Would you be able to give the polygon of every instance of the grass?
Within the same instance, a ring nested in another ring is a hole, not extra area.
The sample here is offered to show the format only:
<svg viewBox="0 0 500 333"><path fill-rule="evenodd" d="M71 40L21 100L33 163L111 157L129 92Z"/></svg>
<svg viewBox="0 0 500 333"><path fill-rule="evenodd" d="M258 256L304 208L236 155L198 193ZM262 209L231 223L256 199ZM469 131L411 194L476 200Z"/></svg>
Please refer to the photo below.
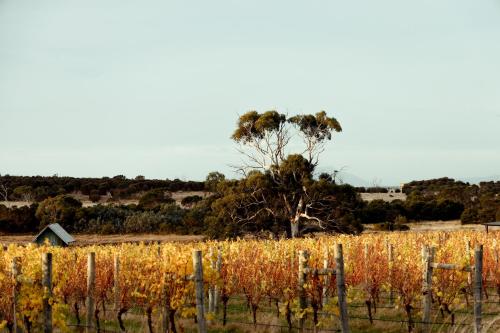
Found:
<svg viewBox="0 0 500 333"><path fill-rule="evenodd" d="M252 321L252 316L244 296L230 298L227 309L228 319L227 325L222 326L222 308L220 308L214 323L208 326L208 332L235 333L242 333L253 332L266 333L289 332L286 321L282 313L278 314L274 303L270 302L266 299L262 299L257 315L257 321L259 325L253 326ZM392 307L388 304L387 293L382 293L376 312L373 313L374 323L370 323L367 317L367 310L361 301L351 301L348 308L351 333L363 332L372 333L396 333L408 331L406 315L402 309L397 307ZM473 319L472 310L472 305L455 310L455 323L467 323L467 327L459 325L453 326L447 324L451 321L449 315L441 316L437 303L433 305L432 322L446 324L435 324L432 328L433 333L462 333L471 332ZM484 332L500 332L500 298L492 288L488 288L489 297L483 304L483 314ZM127 333L148 332L147 319L140 308L132 308L123 317ZM106 313L100 311L100 327L106 332L120 332L115 311L109 310L113 307L109 304ZM321 324L318 328L318 332L333 332L339 329L339 322L338 317L332 314L325 315L320 313ZM177 317L176 324L179 333L197 333L197 325L193 318L182 319ZM161 314L154 311L153 316L154 333L160 332L161 322ZM414 332L420 332L421 313L416 308L413 312L413 318L416 323ZM311 315L306 322L306 332L313 332L312 328ZM76 324L76 319L70 312L68 322L71 326ZM85 328L70 327L72 332L84 332ZM85 320L84 308L80 315L83 325ZM297 320L293 320L293 326L298 327ZM291 332L299 332L295 327Z"/></svg>
<svg viewBox="0 0 500 333"><path fill-rule="evenodd" d="M251 313L243 297L230 299L227 310L228 314L228 322L226 326L222 326L222 308L220 311L214 324L208 326L208 333L245 333L255 332L266 333L289 332L285 318L282 314L278 317L274 304L270 305L267 300L263 300L257 315L257 322L262 325L253 326ZM379 307L373 317L381 320L375 320L372 325L368 319L358 319L359 317L367 318L367 311L365 307L352 305L349 309L349 325L352 333L362 332L371 333L393 333L408 332L406 316L401 309L385 307ZM133 309L123 316L127 332L148 332L146 316L141 314L140 309ZM491 303L483 304L483 320L489 332L497 332L500 326L489 326L489 322L495 320L499 317L496 311L500 304L496 303L497 297L490 297ZM318 332L333 332L339 329L338 318L333 315L320 315L320 319L323 324L318 328ZM101 328L115 333L120 331L114 312L108 311L105 317L101 315ZM197 333L197 326L193 318L183 319L177 318L176 325L179 333ZM434 325L431 332L451 332L455 333L470 332L471 326ZM456 323L465 322L469 324L473 321L471 313L472 307L456 312ZM449 322L450 318L446 316L442 318L436 306L433 310L433 321L441 323ZM160 322L160 313L153 313L153 325L155 332L159 332ZM306 332L313 332L311 320L306 320ZM416 309L413 314L415 322L420 322L421 315ZM419 324L416 323L414 332L420 332ZM71 316L70 323L75 324L76 320ZM294 320L293 325L297 327L297 320ZM291 332L299 332L295 327Z"/></svg>

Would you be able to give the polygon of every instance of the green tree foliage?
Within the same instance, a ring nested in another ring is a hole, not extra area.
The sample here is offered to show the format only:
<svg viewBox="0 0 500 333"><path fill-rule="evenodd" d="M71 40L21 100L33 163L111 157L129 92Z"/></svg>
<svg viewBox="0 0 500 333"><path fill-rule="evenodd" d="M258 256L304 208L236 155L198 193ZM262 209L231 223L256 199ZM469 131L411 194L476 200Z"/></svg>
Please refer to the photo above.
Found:
<svg viewBox="0 0 500 333"><path fill-rule="evenodd" d="M469 207L465 209L461 215L461 223L464 224L469 224L478 223L479 221L479 216L478 211L476 207Z"/></svg>
<svg viewBox="0 0 500 333"><path fill-rule="evenodd" d="M12 199L21 200L24 194L29 193L31 198L35 201L39 202L50 197L54 197L61 194L71 194L80 193L86 195L90 195L96 191L102 196L109 194L116 200L121 199L128 199L135 198L143 193L153 189L162 188L170 192L181 191L200 191L204 190L204 182L190 181L182 181L178 179L170 180L150 180L146 179L142 176L138 176L134 179L127 179L124 175L119 175L114 177L90 178L57 177L57 176L48 177L36 176L16 176L4 175L0 177L0 184L5 185L9 190L9 197L13 189L20 188L18 195L12 194ZM31 191L25 191L30 187Z"/></svg>
<svg viewBox="0 0 500 333"><path fill-rule="evenodd" d="M204 199L201 196L197 195L194 195L185 197L181 200L181 204L186 207L192 207Z"/></svg>
<svg viewBox="0 0 500 333"><path fill-rule="evenodd" d="M373 200L366 204L364 208L358 213L363 223L380 223L394 220L396 216L401 215L405 215L404 208L400 209L400 205L393 207L393 203L386 202L382 200Z"/></svg>
<svg viewBox="0 0 500 333"><path fill-rule="evenodd" d="M163 218L162 222L159 227L160 232L174 233L183 234L190 233L185 226L185 217L187 210L183 209L175 204L167 204L161 206L159 213L162 214Z"/></svg>
<svg viewBox="0 0 500 333"><path fill-rule="evenodd" d="M383 222L385 223L377 224L375 228L375 229L381 231L405 231L410 229L407 225L394 223L395 222Z"/></svg>
<svg viewBox="0 0 500 333"><path fill-rule="evenodd" d="M155 189L149 191L142 196L139 201L139 208L149 210L158 208L163 204L167 204L176 202L171 197L170 193L167 192L163 189Z"/></svg>
<svg viewBox="0 0 500 333"><path fill-rule="evenodd" d="M95 203L100 201L101 197L99 190L91 190L89 196L90 201L91 201Z"/></svg>
<svg viewBox="0 0 500 333"><path fill-rule="evenodd" d="M33 203L31 206L16 207L12 208L8 208L4 205L0 205L0 232L17 233L21 233L32 232L38 230L39 226L39 222L35 216L38 205Z"/></svg>
<svg viewBox="0 0 500 333"><path fill-rule="evenodd" d="M104 234L111 234L123 232L123 223L127 216L134 213L134 207L121 206L119 207L112 205L104 205L100 204L98 205L79 209L75 217L75 223L74 230L77 232Z"/></svg>
<svg viewBox="0 0 500 333"><path fill-rule="evenodd" d="M483 223L492 222L496 221L496 214L500 206L500 197L496 195L491 194L486 194L481 196L478 206L478 218L479 222Z"/></svg>
<svg viewBox="0 0 500 333"><path fill-rule="evenodd" d="M500 206L500 182L483 182L478 185L465 183L460 181L456 181L450 178L440 178L429 180L412 182L405 185L403 190L408 195L409 217L412 219L430 219L454 219L460 217L462 223L481 223L496 221L496 213Z"/></svg>
<svg viewBox="0 0 500 333"><path fill-rule="evenodd" d="M317 158L323 147L321 143L332 139L332 132L342 132L340 124L334 117L328 117L325 111L320 112L315 114L299 115L289 118L288 121L296 126L301 134L306 146L307 157L310 163L316 166L318 162Z"/></svg>
<svg viewBox="0 0 500 333"><path fill-rule="evenodd" d="M34 200L34 192L32 187L27 185L21 185L23 186L19 186L14 189L12 194L13 196L16 200L26 201L30 202Z"/></svg>
<svg viewBox="0 0 500 333"><path fill-rule="evenodd" d="M354 188L347 186L343 187L335 185L331 177L322 176L319 180L313 177L314 171L319 161L319 155L323 152L326 142L332 139L333 133L342 131L340 125L335 118L327 116L324 111L311 115L300 115L289 117L272 110L262 113L251 111L239 117L236 129L231 138L240 145L239 151L247 158L247 162L238 168L244 176L240 181L227 181L218 186L219 193L215 197L210 214L205 220L210 235L238 236L242 233L265 231L281 232L286 231L292 237L314 231L360 232L361 226L354 213L355 209L362 204L360 199ZM289 143L293 140L295 135L303 139L304 149L296 153L289 153Z"/></svg>
<svg viewBox="0 0 500 333"><path fill-rule="evenodd" d="M204 183L205 190L213 193L217 192L218 186L219 184L225 180L225 175L219 172L214 171L216 172L211 172L208 174Z"/></svg>
<svg viewBox="0 0 500 333"><path fill-rule="evenodd" d="M73 231L73 227L77 212L82 205L81 202L68 195L58 195L58 196L44 200L39 204L35 214L36 218L40 221L40 229L49 224L54 223L59 223L62 227L66 228L70 231Z"/></svg>
<svg viewBox="0 0 500 333"><path fill-rule="evenodd" d="M124 223L124 231L127 233L139 233L144 232L148 233L157 232L159 228L163 221L163 215L152 211L146 211L142 212L127 216L127 217Z"/></svg>

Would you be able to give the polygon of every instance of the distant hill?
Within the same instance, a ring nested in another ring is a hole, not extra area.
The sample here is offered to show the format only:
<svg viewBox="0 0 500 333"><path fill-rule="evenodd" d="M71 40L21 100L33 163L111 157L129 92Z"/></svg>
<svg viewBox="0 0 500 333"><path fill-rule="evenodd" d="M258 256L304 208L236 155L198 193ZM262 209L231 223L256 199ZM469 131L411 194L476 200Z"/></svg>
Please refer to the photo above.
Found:
<svg viewBox="0 0 500 333"><path fill-rule="evenodd" d="M351 173L343 171L339 171L337 175L337 183L348 184L349 184L355 187L369 187L373 185L368 181ZM324 167L318 169L318 174L325 173L332 174L336 168L332 167Z"/></svg>
<svg viewBox="0 0 500 333"><path fill-rule="evenodd" d="M459 180L473 184L478 184L481 182L496 181L500 181L500 175L493 175L495 176L477 177L459 178Z"/></svg>
<svg viewBox="0 0 500 333"><path fill-rule="evenodd" d="M364 179L353 174L344 172L340 172L338 176L339 182L340 183L349 184L356 187L368 187L372 186L372 184Z"/></svg>

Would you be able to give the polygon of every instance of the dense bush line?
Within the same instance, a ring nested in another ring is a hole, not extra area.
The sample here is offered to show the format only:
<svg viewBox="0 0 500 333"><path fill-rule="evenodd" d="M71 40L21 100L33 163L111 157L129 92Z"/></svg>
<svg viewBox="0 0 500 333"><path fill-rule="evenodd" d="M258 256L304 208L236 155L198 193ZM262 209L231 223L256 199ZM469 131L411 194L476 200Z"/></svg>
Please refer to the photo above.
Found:
<svg viewBox="0 0 500 333"><path fill-rule="evenodd" d="M500 181L495 182L491 181L487 182L482 182L477 185L454 180L450 178L441 178L437 179L410 182L403 187L403 191L408 197L407 202L419 203L419 205L432 201L442 202L447 200L449 203L444 207L440 207L441 210L447 210L453 214L458 209L458 205L463 205L463 211L460 216L462 223L483 223L496 221L500 221Z"/></svg>
<svg viewBox="0 0 500 333"><path fill-rule="evenodd" d="M264 214L265 210L250 221L245 219L248 189L266 182L265 175L255 174L250 178L239 180L226 180L222 174L211 173L202 188L212 191L212 196L204 198L195 195L184 198L179 206L172 198L167 188L152 188L140 197L137 204L123 205L111 204L82 207L81 202L66 194L60 194L35 203L30 206L8 208L0 204L0 232L19 233L35 233L49 223L58 222L70 232L110 234L119 233L142 233L149 232L191 234L205 234L213 238L236 237L251 233L271 232L275 234L290 233L288 222L280 217ZM359 189L348 185L338 185L328 179L322 178L317 180L311 180L310 195L317 196L318 207L329 207L325 216L332 223L322 229L317 227L304 225L304 233L317 231L357 233L362 230L362 223L380 223L380 230L400 230L404 227L402 223L425 220L452 220L461 219L463 223L479 223L500 220L500 182L490 182L472 185L447 179L412 182L404 187L404 191L407 195L407 201L396 200L389 202L378 200L363 202L359 195ZM261 187L262 195L272 196L272 188Z"/></svg>
<svg viewBox="0 0 500 333"><path fill-rule="evenodd" d="M29 206L8 208L0 204L0 232L15 233L35 233L48 224L56 222L63 226L68 232L75 233L115 234L122 233L159 233L198 234L204 232L203 221L205 215L203 205L195 206L190 209L186 209L178 206L174 203L163 204L152 210L145 210L136 205L98 205L90 207L82 207L78 201L68 196L62 195Z"/></svg>
<svg viewBox="0 0 500 333"><path fill-rule="evenodd" d="M7 189L7 199L14 201L18 200L23 201L34 201L38 202L50 197L54 197L63 194L80 193L89 197L90 200L96 202L103 196L109 196L115 200L133 198L140 194L151 190L160 188L170 192L183 191L200 191L204 190L204 182L196 181L183 181L178 179L170 180L150 180L146 179L142 176L138 176L133 179L128 179L122 175L112 177L94 178L85 178L63 177L54 176L50 177L36 176L14 176L4 175L0 177L0 183ZM6 198L0 197L0 200L5 200Z"/></svg>
<svg viewBox="0 0 500 333"><path fill-rule="evenodd" d="M459 220L464 208L463 204L448 200L432 200L425 201L407 201L395 200L391 202L386 202L382 200L374 200L366 204L358 213L360 218L363 223L372 223L393 222L399 216L405 217L409 221L436 220Z"/></svg>
<svg viewBox="0 0 500 333"><path fill-rule="evenodd" d="M252 233L272 233L281 235L290 233L287 221L276 217L261 216L249 223L233 218L237 211L242 210L238 205L241 194L234 195L248 184L243 180L225 180L221 177L216 184L208 184L207 187L219 188L212 195L206 198L195 196L186 197L179 205L173 201L167 191L158 189L149 190L140 199L138 204L121 205L115 204L100 204L89 207L82 207L82 203L71 196L64 194L48 198L29 207L16 207L8 208L0 204L0 232L21 233L35 233L48 224L57 222L71 233L92 233L105 234L128 233L150 233L204 234L213 238L232 238ZM331 219L336 223L324 229L308 226L303 233L318 231L341 231L354 233L361 231L362 227L356 213L364 204L352 186L346 185L337 185L322 180L317 185L321 189L314 189L331 197L322 201L331 207Z"/></svg>

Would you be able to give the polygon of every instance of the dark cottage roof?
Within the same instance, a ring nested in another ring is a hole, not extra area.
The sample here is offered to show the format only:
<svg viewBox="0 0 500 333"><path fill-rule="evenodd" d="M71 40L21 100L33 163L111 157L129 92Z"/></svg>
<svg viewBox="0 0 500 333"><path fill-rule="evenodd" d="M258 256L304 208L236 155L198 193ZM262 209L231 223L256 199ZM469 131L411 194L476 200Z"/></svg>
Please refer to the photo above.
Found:
<svg viewBox="0 0 500 333"><path fill-rule="evenodd" d="M71 243L75 241L75 239L61 227L58 223L54 223L47 226L32 240L35 241L48 229L49 229L60 238L63 242L67 244Z"/></svg>
<svg viewBox="0 0 500 333"><path fill-rule="evenodd" d="M494 222L482 223L483 225L488 226L500 226L500 221L498 221Z"/></svg>

